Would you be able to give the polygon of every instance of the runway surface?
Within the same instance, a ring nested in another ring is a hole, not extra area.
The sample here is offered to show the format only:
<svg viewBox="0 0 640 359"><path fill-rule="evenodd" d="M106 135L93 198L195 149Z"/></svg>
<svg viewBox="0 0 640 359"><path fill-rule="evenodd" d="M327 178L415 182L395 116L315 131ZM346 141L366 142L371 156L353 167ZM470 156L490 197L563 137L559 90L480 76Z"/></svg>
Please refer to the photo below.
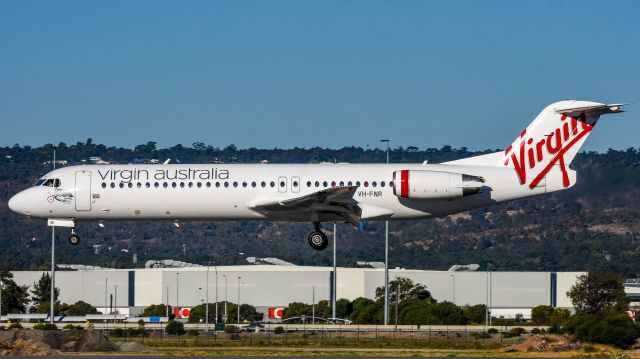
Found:
<svg viewBox="0 0 640 359"><path fill-rule="evenodd" d="M150 359L166 359L169 357L176 359L210 358L215 357L221 359L275 359L308 359L312 358L327 359L364 359L368 358L385 359L396 359L403 358L403 356L317 356L309 355L311 356L218 356L214 355L210 356L177 356L139 355L89 355L50 356L49 358L63 358L86 359L104 358L125 359L137 359L141 358ZM428 356L424 358L439 359L449 359L452 357L443 356L439 357L435 356ZM541 358L531 357L527 357L527 359L568 359L566 358L557 358L547 357ZM22 356L16 356L12 357L5 357L10 358L30 359L34 357ZM482 357L460 357L456 356L457 359L477 359ZM492 356L491 359L508 359L506 358L512 359L515 357L496 357ZM416 356L409 356L412 358L416 358Z"/></svg>

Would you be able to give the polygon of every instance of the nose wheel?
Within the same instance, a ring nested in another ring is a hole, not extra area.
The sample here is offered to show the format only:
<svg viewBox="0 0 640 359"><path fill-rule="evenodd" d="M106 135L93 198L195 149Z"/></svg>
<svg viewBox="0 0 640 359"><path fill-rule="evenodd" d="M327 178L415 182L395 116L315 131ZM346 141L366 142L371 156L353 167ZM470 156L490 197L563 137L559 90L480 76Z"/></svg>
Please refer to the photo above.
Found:
<svg viewBox="0 0 640 359"><path fill-rule="evenodd" d="M79 244L80 242L80 238L72 229L72 232L68 240L70 244L74 246Z"/></svg>
<svg viewBox="0 0 640 359"><path fill-rule="evenodd" d="M311 247L316 250L321 251L319 250L324 250L328 245L328 239L326 235L321 231L319 230L315 230L309 234L308 238L308 242Z"/></svg>

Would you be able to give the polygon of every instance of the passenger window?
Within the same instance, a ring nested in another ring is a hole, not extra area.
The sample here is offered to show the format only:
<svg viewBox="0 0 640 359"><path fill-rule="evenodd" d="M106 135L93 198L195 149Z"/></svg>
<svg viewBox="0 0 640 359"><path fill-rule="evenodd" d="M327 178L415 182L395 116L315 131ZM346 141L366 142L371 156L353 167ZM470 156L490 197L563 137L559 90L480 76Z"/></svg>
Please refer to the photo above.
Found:
<svg viewBox="0 0 640 359"><path fill-rule="evenodd" d="M344 181L340 181L339 185L341 186L339 187L343 187L344 185Z"/></svg>
<svg viewBox="0 0 640 359"><path fill-rule="evenodd" d="M188 185L189 188L192 188L193 187L193 183L191 182L189 182Z"/></svg>
<svg viewBox="0 0 640 359"><path fill-rule="evenodd" d="M293 182L293 187L298 187L298 182L296 181Z"/></svg>
<svg viewBox="0 0 640 359"><path fill-rule="evenodd" d="M287 184L283 181L280 182L280 187L284 188L286 185Z"/></svg>
<svg viewBox="0 0 640 359"><path fill-rule="evenodd" d="M273 187L271 188L275 187L275 182L273 181L270 182L270 187Z"/></svg>
<svg viewBox="0 0 640 359"><path fill-rule="evenodd" d="M327 181L324 181L323 183L323 187L327 187L328 185Z"/></svg>
<svg viewBox="0 0 640 359"><path fill-rule="evenodd" d="M385 181L381 181L380 185L381 187L385 187Z"/></svg>
<svg viewBox="0 0 640 359"><path fill-rule="evenodd" d="M264 187L262 188L266 187L266 184L263 180L261 183L261 187Z"/></svg>
<svg viewBox="0 0 640 359"><path fill-rule="evenodd" d="M255 188L257 184L256 183L254 180L251 184L253 188L254 187Z"/></svg>
<svg viewBox="0 0 640 359"><path fill-rule="evenodd" d="M336 187L336 182L334 181L331 182L331 187Z"/></svg>
<svg viewBox="0 0 640 359"><path fill-rule="evenodd" d="M209 188L211 187L211 183L210 182L206 182L206 187Z"/></svg>
<svg viewBox="0 0 640 359"><path fill-rule="evenodd" d="M389 187L393 187L393 181L390 181L389 183Z"/></svg>
<svg viewBox="0 0 640 359"><path fill-rule="evenodd" d="M372 184L373 187L377 187L377 182L375 181L373 181Z"/></svg>
<svg viewBox="0 0 640 359"><path fill-rule="evenodd" d="M115 188L115 183L113 182L111 182L110 185L111 188Z"/></svg>
<svg viewBox="0 0 640 359"><path fill-rule="evenodd" d="M319 187L320 184L319 181L316 181L315 183L315 187Z"/></svg>
<svg viewBox="0 0 640 359"><path fill-rule="evenodd" d="M358 186L360 186L360 181L356 181L356 186L360 187Z"/></svg>
<svg viewBox="0 0 640 359"><path fill-rule="evenodd" d="M200 188L202 187L202 183L201 182L197 182L197 187Z"/></svg>
<svg viewBox="0 0 640 359"><path fill-rule="evenodd" d="M145 185L146 188L150 188L150 183L148 182L146 182Z"/></svg>
<svg viewBox="0 0 640 359"><path fill-rule="evenodd" d="M137 188L141 188L142 186L141 182L137 182Z"/></svg>
<svg viewBox="0 0 640 359"><path fill-rule="evenodd" d="M159 187L159 183L157 182L155 182L154 185L155 188L158 188Z"/></svg>
<svg viewBox="0 0 640 359"><path fill-rule="evenodd" d="M184 182L180 182L180 187L183 188L185 187L185 183Z"/></svg>
<svg viewBox="0 0 640 359"><path fill-rule="evenodd" d="M163 182L163 188L167 188L168 187L168 183L167 182Z"/></svg>
<svg viewBox="0 0 640 359"><path fill-rule="evenodd" d="M311 187L311 181L308 181L307 183L307 187Z"/></svg>
<svg viewBox="0 0 640 359"><path fill-rule="evenodd" d="M244 182L243 180L242 186L246 188L247 186L247 182Z"/></svg>
<svg viewBox="0 0 640 359"><path fill-rule="evenodd" d="M220 186L220 182L216 182L215 185L215 187L219 188Z"/></svg>
<svg viewBox="0 0 640 359"><path fill-rule="evenodd" d="M119 188L124 188L124 183L122 182L119 183Z"/></svg>
<svg viewBox="0 0 640 359"><path fill-rule="evenodd" d="M128 188L133 188L133 183L131 182L128 183Z"/></svg>
<svg viewBox="0 0 640 359"><path fill-rule="evenodd" d="M229 187L229 183L226 181L225 180L224 185L225 188Z"/></svg>
<svg viewBox="0 0 640 359"><path fill-rule="evenodd" d="M102 188L106 188L107 186L105 182L102 182L101 186Z"/></svg>
<svg viewBox="0 0 640 359"><path fill-rule="evenodd" d="M348 186L352 186L352 181L348 181Z"/></svg>
<svg viewBox="0 0 640 359"><path fill-rule="evenodd" d="M176 182L172 182L171 184L172 188L176 188L177 186Z"/></svg>
<svg viewBox="0 0 640 359"><path fill-rule="evenodd" d="M238 182L236 180L235 182L234 180L233 185L234 188L238 186Z"/></svg>

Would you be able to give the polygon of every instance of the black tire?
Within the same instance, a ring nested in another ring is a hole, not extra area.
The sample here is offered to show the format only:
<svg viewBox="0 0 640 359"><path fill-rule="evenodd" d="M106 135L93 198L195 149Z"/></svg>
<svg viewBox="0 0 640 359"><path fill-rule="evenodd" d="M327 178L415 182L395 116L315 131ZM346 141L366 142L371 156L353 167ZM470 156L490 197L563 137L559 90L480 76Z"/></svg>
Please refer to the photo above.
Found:
<svg viewBox="0 0 640 359"><path fill-rule="evenodd" d="M80 237L76 234L71 234L68 240L71 245L75 246L79 244L80 242Z"/></svg>
<svg viewBox="0 0 640 359"><path fill-rule="evenodd" d="M311 247L316 250L321 251L319 250L324 250L328 245L328 239L326 235L321 231L314 231L309 234L308 238L308 242Z"/></svg>

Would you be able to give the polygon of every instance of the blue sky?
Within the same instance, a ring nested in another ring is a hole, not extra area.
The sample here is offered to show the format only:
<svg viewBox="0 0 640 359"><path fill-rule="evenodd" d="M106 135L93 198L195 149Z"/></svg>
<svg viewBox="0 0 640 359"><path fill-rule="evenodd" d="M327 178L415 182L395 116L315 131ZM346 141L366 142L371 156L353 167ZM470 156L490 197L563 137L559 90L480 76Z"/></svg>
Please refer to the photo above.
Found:
<svg viewBox="0 0 640 359"><path fill-rule="evenodd" d="M380 146L379 138L391 137L393 146L439 147L445 144L480 149L506 147L545 105L560 99L573 98L606 102L640 102L640 2L538 1L60 1L4 1L0 1L0 145L76 142L92 137L95 142L121 146L131 146L153 140L161 146L186 145L199 141L221 147L233 143L240 147ZM625 114L605 117L587 143L586 149L603 151L609 148L638 147L640 105L634 105Z"/></svg>

